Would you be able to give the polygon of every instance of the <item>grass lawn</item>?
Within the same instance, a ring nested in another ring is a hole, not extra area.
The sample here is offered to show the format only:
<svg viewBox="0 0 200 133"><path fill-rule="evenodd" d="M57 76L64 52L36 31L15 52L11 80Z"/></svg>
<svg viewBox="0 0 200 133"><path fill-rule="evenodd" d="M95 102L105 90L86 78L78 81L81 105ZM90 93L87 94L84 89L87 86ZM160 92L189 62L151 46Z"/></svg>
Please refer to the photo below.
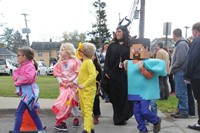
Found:
<svg viewBox="0 0 200 133"><path fill-rule="evenodd" d="M54 79L54 76L38 76L37 83L40 89L40 98L48 98L50 99L55 98L53 99L57 98L57 97L59 93L59 88L58 88L59 86L57 81L55 77ZM0 96L11 97L16 97L15 93L14 95L15 88L13 84L14 82L12 81L12 77L10 76L0 76Z"/></svg>
<svg viewBox="0 0 200 133"><path fill-rule="evenodd" d="M58 83L54 76L38 76L37 83L40 88L40 98L44 98L53 99L57 98L57 97L59 93ZM13 84L12 77L10 76L0 76L0 96L11 97L16 97L15 93L14 95L15 88ZM169 95L171 96L167 99L169 100L157 100L158 107L162 112L167 114L168 113L174 112L176 110L177 102L177 98L173 95Z"/></svg>
<svg viewBox="0 0 200 133"><path fill-rule="evenodd" d="M160 111L166 114L168 114L172 113L176 111L178 102L176 96L174 95L169 95L171 96L167 99L169 100L157 100L157 102L156 102Z"/></svg>

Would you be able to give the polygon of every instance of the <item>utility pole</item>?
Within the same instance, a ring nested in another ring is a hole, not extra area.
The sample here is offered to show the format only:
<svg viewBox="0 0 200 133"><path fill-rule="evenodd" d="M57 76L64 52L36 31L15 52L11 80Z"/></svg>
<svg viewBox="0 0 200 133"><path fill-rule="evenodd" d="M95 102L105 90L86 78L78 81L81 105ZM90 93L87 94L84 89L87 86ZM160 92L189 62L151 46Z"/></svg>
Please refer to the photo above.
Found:
<svg viewBox="0 0 200 133"><path fill-rule="evenodd" d="M187 29L191 27L185 26L186 31L185 32L185 38L187 38Z"/></svg>
<svg viewBox="0 0 200 133"><path fill-rule="evenodd" d="M119 23L121 21L120 14L119 12Z"/></svg>
<svg viewBox="0 0 200 133"><path fill-rule="evenodd" d="M144 38L144 31L145 17L145 0L141 0L140 14L140 18L139 27L139 38Z"/></svg>
<svg viewBox="0 0 200 133"><path fill-rule="evenodd" d="M24 16L25 24L26 28L23 28L22 31L24 33L26 33L27 43L28 48L30 46L29 41L29 36L30 30L27 25L27 21L26 16L28 16L28 14L24 13L22 14L20 14Z"/></svg>

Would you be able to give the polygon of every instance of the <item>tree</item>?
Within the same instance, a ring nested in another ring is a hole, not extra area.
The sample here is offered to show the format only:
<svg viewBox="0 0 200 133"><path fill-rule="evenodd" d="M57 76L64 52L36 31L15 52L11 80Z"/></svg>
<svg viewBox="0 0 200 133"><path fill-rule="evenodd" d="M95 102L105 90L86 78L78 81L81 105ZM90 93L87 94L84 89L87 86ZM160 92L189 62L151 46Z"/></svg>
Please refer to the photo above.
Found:
<svg viewBox="0 0 200 133"><path fill-rule="evenodd" d="M79 41L84 42L85 42L86 38L86 37L85 33L80 33L80 35L76 29L74 32L71 32L67 33L69 32L64 32L63 35L64 40L61 42L69 42L73 44L74 44L75 47L78 47L78 42L81 42Z"/></svg>
<svg viewBox="0 0 200 133"><path fill-rule="evenodd" d="M0 34L0 40L4 46L8 48L10 50L16 53L18 48L24 46L26 46L26 40L24 39L22 39L22 35L17 31L15 33L14 29L10 28L6 28L5 27L4 32L1 36Z"/></svg>
<svg viewBox="0 0 200 133"><path fill-rule="evenodd" d="M96 18L97 22L94 24L92 24L92 26L93 30L87 34L91 36L91 38L90 42L95 44L98 47L102 45L102 44L105 40L109 40L111 37L111 35L108 28L107 27L107 23L106 25L107 20L106 18L107 14L106 16L106 11L103 9L106 7L106 3L105 2L101 2L101 0L98 0L94 2L93 5L96 10Z"/></svg>
<svg viewBox="0 0 200 133"><path fill-rule="evenodd" d="M13 37L14 29L12 28L6 28L5 27L4 32L0 37L1 42L6 45L6 46L10 51L12 48Z"/></svg>
<svg viewBox="0 0 200 133"><path fill-rule="evenodd" d="M27 42L26 39L22 39L22 35L18 32L20 31L16 31L13 35L12 49L13 52L17 53L18 48L25 46L26 46Z"/></svg>

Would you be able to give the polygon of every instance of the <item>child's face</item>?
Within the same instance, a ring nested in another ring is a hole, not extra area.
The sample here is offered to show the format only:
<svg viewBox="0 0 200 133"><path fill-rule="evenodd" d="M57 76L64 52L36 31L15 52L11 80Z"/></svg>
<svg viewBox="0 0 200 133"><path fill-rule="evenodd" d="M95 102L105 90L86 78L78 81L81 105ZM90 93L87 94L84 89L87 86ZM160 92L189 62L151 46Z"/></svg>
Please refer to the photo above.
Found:
<svg viewBox="0 0 200 133"><path fill-rule="evenodd" d="M60 50L60 53L59 53L62 60L65 59L69 59L70 57L69 53L67 52L66 51L64 47L63 46Z"/></svg>
<svg viewBox="0 0 200 133"><path fill-rule="evenodd" d="M82 58L85 58L86 57L85 54L83 50L83 48L80 48L82 49L78 50L79 54Z"/></svg>
<svg viewBox="0 0 200 133"><path fill-rule="evenodd" d="M19 64L21 64L27 61L27 60L26 56L22 54L23 53L19 51L17 55L17 60Z"/></svg>

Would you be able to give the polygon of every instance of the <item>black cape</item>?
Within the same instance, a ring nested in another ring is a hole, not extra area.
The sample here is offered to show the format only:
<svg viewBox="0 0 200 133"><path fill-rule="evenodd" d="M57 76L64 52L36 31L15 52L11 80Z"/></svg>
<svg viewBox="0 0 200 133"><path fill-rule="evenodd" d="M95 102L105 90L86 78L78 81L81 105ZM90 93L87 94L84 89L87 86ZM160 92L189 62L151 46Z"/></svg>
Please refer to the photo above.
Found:
<svg viewBox="0 0 200 133"><path fill-rule="evenodd" d="M127 89L127 74L124 68L125 67L121 68L119 67L120 59L122 63L125 60L129 59L129 53L130 49L128 45L121 45L117 43L111 43L108 48L106 55L104 67L104 73L109 75L110 79L107 79L104 74L102 78L103 82L105 82L107 83L106 91L108 94L110 99L109 99L112 104L114 113L113 116L114 125L115 124L122 124L128 120L133 114L133 104L130 100L129 102L127 96L128 96ZM105 80L106 80L108 81L106 82Z"/></svg>

